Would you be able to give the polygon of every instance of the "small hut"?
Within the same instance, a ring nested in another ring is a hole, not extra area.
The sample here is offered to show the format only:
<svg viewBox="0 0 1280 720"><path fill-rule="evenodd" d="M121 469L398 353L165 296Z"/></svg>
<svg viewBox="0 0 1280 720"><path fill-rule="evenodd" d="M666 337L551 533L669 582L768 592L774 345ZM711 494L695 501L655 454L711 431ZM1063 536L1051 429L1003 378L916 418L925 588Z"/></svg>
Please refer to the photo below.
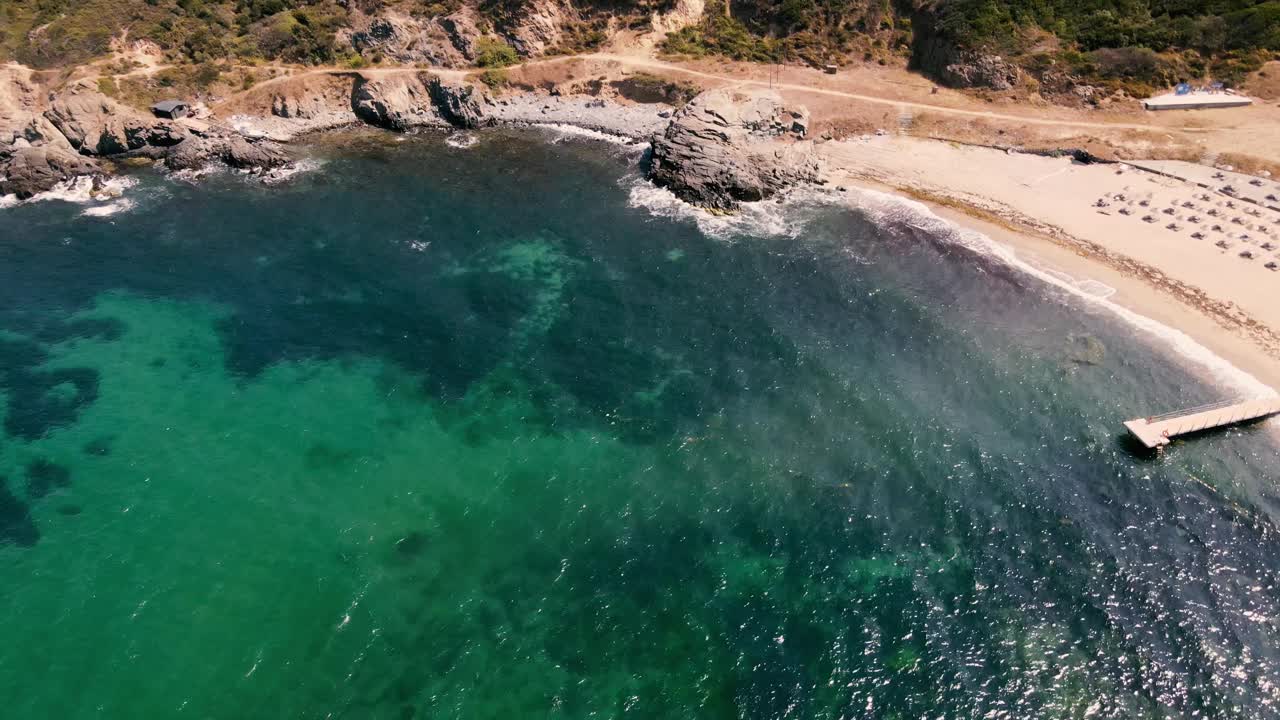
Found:
<svg viewBox="0 0 1280 720"><path fill-rule="evenodd" d="M187 116L190 111L189 105L179 100L167 100L156 103L152 107L152 112L156 117L170 119L178 119Z"/></svg>

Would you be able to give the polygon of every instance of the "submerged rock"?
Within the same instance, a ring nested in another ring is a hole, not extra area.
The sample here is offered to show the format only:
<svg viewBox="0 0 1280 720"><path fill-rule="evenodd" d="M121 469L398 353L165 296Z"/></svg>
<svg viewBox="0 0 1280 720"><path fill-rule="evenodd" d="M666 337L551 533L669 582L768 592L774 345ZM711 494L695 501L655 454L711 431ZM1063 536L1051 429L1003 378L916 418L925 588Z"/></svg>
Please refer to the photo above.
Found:
<svg viewBox="0 0 1280 720"><path fill-rule="evenodd" d="M739 202L763 200L788 187L818 180L819 164L810 142L801 140L808 128L808 111L801 107L786 108L777 92L761 91L744 94L726 88L703 92L676 113L663 134L654 140L650 177L657 184L669 188L684 200L710 209L733 210Z"/></svg>
<svg viewBox="0 0 1280 720"><path fill-rule="evenodd" d="M0 195L15 195L21 199L26 199L38 193L48 191L59 183L78 176L101 173L101 168L96 161L78 154L64 147L53 145L18 147L7 156L0 156Z"/></svg>
<svg viewBox="0 0 1280 720"><path fill-rule="evenodd" d="M1104 360L1107 352L1104 344L1096 337L1092 335L1070 335L1068 339L1067 359L1077 365L1100 365Z"/></svg>

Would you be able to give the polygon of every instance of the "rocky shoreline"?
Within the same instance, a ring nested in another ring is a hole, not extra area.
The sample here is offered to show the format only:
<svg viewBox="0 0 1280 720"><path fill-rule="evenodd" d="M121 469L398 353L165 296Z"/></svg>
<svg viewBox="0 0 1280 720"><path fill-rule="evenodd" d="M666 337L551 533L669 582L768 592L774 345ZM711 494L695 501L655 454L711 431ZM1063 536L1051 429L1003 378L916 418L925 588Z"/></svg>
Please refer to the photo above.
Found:
<svg viewBox="0 0 1280 720"><path fill-rule="evenodd" d="M680 109L665 103L633 103L595 96L509 89L497 94L485 86L424 71L322 73L255 93L229 118L162 120L121 104L83 83L45 94L10 67L0 97L0 192L24 200L80 176L103 177L110 173L113 159L146 158L161 162L170 170L195 170L217 163L250 172L267 172L295 162L289 147L309 134L363 124L401 133L422 128L475 129L498 126L565 125L653 144L650 178L692 204L719 211L733 211L741 202L762 200L790 186L818 181L818 161L807 136L809 115L803 108L786 106L774 92L713 90L700 94Z"/></svg>

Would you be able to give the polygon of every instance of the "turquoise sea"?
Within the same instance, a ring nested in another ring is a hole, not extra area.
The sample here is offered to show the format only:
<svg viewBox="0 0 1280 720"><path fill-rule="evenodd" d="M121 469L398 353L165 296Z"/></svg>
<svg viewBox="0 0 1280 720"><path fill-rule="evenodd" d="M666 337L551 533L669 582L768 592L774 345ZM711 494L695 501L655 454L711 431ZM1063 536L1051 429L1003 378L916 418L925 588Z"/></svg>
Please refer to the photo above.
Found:
<svg viewBox="0 0 1280 720"><path fill-rule="evenodd" d="M817 200L765 206L734 220L700 219L643 184L634 151L602 142L504 130L462 150L433 135L357 133L321 141L311 150L324 166L271 187L229 173L186 184L139 170L125 212L91 217L79 203L37 202L0 211L0 709L15 719L803 718L807 719L1280 718L1280 450L1267 426L1255 425L1179 443L1160 460L1136 452L1120 433L1123 419L1222 398L1200 368L1110 312L935 234Z"/></svg>

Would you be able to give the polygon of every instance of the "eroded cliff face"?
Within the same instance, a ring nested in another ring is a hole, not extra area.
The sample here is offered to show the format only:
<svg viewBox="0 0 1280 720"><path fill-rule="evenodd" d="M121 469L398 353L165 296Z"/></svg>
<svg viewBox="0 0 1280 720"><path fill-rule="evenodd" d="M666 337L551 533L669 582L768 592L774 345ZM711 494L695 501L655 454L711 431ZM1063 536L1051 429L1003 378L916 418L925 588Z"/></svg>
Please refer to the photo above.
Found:
<svg viewBox="0 0 1280 720"><path fill-rule="evenodd" d="M157 119L116 102L102 94L83 85L76 85L52 97L44 116L76 150L85 155L102 157L121 154L147 147L169 147L182 142L187 134L187 130L175 122Z"/></svg>
<svg viewBox="0 0 1280 720"><path fill-rule="evenodd" d="M351 15L351 27L340 32L339 38L347 41L355 51L368 58L380 55L393 62L405 64L423 63L445 68L461 68L474 64L477 56L478 39L484 35L478 27L478 15L474 8L464 6L454 13L429 19L421 19L393 10L385 10L375 14L367 14L356 11Z"/></svg>
<svg viewBox="0 0 1280 720"><path fill-rule="evenodd" d="M425 73L418 73L371 79L358 75L352 94L351 106L357 118L371 125L402 132L418 127L444 124L441 116L433 104L428 87L434 77Z"/></svg>

